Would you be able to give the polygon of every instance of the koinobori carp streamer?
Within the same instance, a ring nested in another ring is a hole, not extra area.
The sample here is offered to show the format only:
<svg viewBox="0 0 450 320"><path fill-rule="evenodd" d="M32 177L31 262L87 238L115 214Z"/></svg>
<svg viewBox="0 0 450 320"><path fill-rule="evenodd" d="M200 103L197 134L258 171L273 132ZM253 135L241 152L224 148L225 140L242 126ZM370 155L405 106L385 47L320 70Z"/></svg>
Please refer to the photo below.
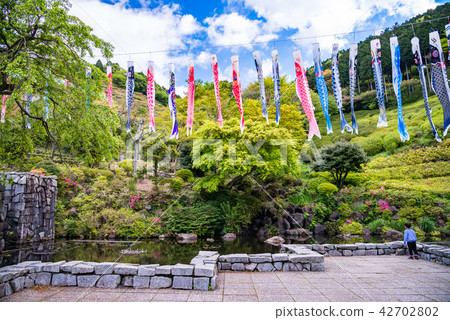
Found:
<svg viewBox="0 0 450 320"><path fill-rule="evenodd" d="M309 122L309 128L308 141L311 140L314 135L321 137L320 133L314 113L314 108L311 97L308 82L306 77L305 68L304 68L302 59L299 49L293 52L295 68L296 78L296 92L301 102L304 111Z"/></svg>
<svg viewBox="0 0 450 320"><path fill-rule="evenodd" d="M325 116L327 127L327 134L333 133L331 122L328 109L328 93L326 84L324 79L322 66L320 56L320 48L318 43L313 43L313 53L315 72L315 76L317 89L322 109Z"/></svg>
<svg viewBox="0 0 450 320"><path fill-rule="evenodd" d="M431 82L433 90L436 94L443 108L444 120L444 129L443 136L447 136L446 135L450 126L450 90L449 88L446 70L443 52L438 31L434 31L429 34L430 49L431 61L431 76L432 80Z"/></svg>
<svg viewBox="0 0 450 320"><path fill-rule="evenodd" d="M332 46L332 63L331 68L332 82L332 86L333 92L338 108L340 114L341 132L343 133L345 129L350 132L352 132L352 128L346 121L343 113L342 106L342 91L340 81L339 71L338 67L339 47L338 43Z"/></svg>
<svg viewBox="0 0 450 320"><path fill-rule="evenodd" d="M433 132L435 139L439 142L443 141L442 140L438 133L431 116L431 110L428 99L428 94L426 80L424 72L424 67L421 55L419 38L415 37L411 40L412 47L412 51L414 56L414 62L417 67L421 84L424 102L425 110Z"/></svg>
<svg viewBox="0 0 450 320"><path fill-rule="evenodd" d="M112 67L107 65L106 72L108 79L107 95L108 103L109 107L112 108Z"/></svg>
<svg viewBox="0 0 450 320"><path fill-rule="evenodd" d="M381 47L379 39L371 40L370 44L372 60L372 65L373 71L376 90L377 98L380 111L379 119L376 127L387 127L388 125L386 115L385 101L384 99L383 82L381 64Z"/></svg>
<svg viewBox="0 0 450 320"><path fill-rule="evenodd" d="M194 71L194 65L192 60L190 60L188 66L188 84L187 105L187 118L186 122L187 132L187 136L188 136L192 135L192 131L194 115L194 96L195 92Z"/></svg>
<svg viewBox="0 0 450 320"><path fill-rule="evenodd" d="M400 49L397 37L390 37L390 45L392 61L392 81L395 94L397 98L398 118L398 133L399 131L401 141L403 142L410 139L403 117L402 109L401 88L401 84L402 78L400 66Z"/></svg>
<svg viewBox="0 0 450 320"><path fill-rule="evenodd" d="M127 72L126 93L127 118L126 129L127 133L131 131L131 118L130 120L133 98L134 88L135 84L134 75L134 62L132 61L128 61Z"/></svg>
<svg viewBox="0 0 450 320"><path fill-rule="evenodd" d="M169 64L169 75L170 81L168 93L168 102L171 116L172 120L172 130L170 138L171 139L176 138L177 140L179 136L177 119L176 98L175 87L175 83L174 64L170 63L172 64Z"/></svg>
<svg viewBox="0 0 450 320"><path fill-rule="evenodd" d="M244 115L242 102L241 89L240 75L239 70L239 64L238 55L233 55L231 58L232 63L233 81L233 93L235 97L239 109L240 115L240 126L241 134L243 133L244 129Z"/></svg>
<svg viewBox="0 0 450 320"><path fill-rule="evenodd" d="M154 65L153 61L148 61L147 70L147 98L149 114L149 132L156 132L155 121L154 117L155 99L155 94L154 73Z"/></svg>
<svg viewBox="0 0 450 320"><path fill-rule="evenodd" d="M7 107L7 102L9 95L4 95L2 96L2 100L1 117L0 122L3 123L5 122L6 111Z"/></svg>
<svg viewBox="0 0 450 320"><path fill-rule="evenodd" d="M254 51L253 54L254 59L256 68L259 85L261 102L262 114L266 119L267 123L269 123L267 108L266 97L265 92L264 79L261 59L259 51Z"/></svg>
<svg viewBox="0 0 450 320"><path fill-rule="evenodd" d="M278 56L278 52L277 50L273 50L271 54L272 54L272 70L273 74L274 90L274 95L276 111L276 123L278 126L280 119L281 115L280 106L280 78L279 71Z"/></svg>
<svg viewBox="0 0 450 320"><path fill-rule="evenodd" d="M355 43L351 43L349 51L349 80L350 102L351 109L352 127L355 134L358 134L358 127L354 107L354 99L356 83L357 71L357 57L358 45Z"/></svg>
<svg viewBox="0 0 450 320"><path fill-rule="evenodd" d="M222 127L223 125L223 121L221 109L220 87L218 71L218 64L216 55L212 55L211 60L211 65L213 73L213 77L215 93L216 100L218 111L218 118L219 126Z"/></svg>

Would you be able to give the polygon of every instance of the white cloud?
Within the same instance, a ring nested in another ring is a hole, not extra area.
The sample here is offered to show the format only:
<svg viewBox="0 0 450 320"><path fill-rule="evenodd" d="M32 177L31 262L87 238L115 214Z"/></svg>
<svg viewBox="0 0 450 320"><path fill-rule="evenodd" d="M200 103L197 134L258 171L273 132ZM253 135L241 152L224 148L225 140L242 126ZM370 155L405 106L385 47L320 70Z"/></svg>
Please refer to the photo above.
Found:
<svg viewBox="0 0 450 320"><path fill-rule="evenodd" d="M269 41L277 38L278 36L271 32L266 32L264 29L264 22L257 20L251 20L235 12L228 14L222 14L218 16L217 15L205 19L204 22L208 25L207 32L209 40L213 45L222 46L228 46L238 44L245 44L254 42ZM246 46L250 49L251 49L251 46Z"/></svg>
<svg viewBox="0 0 450 320"><path fill-rule="evenodd" d="M180 7L176 4L159 6L153 9L144 8L138 9L132 9L127 6L128 0L121 0L113 5L103 3L98 0L71 0L72 6L70 14L78 17L93 28L96 35L115 46L115 56L113 60L124 67L129 59L134 60L136 70L146 72L147 61L151 59L155 62L155 74L157 82L168 87L168 63L174 63L177 73L179 68L186 68L186 78L187 76L187 63L188 55L175 53L176 58L172 58L168 52L154 52L178 49L186 49L194 40L192 36L202 31L204 27L191 15L183 15L180 11ZM144 52L143 54L126 55L129 52ZM141 4L145 6L151 2L143 0ZM151 55L145 52L153 51ZM183 88L176 90L182 92ZM179 84L183 82L178 79Z"/></svg>

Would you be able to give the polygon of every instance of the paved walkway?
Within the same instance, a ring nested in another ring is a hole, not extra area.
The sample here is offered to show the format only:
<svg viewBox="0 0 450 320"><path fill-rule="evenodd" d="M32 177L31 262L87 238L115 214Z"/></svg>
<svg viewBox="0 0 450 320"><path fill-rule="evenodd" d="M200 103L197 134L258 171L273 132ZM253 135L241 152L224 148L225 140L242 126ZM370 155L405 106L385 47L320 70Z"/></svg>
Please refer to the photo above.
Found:
<svg viewBox="0 0 450 320"><path fill-rule="evenodd" d="M276 302L311 301L326 302L381 301L385 302L410 301L450 301L450 267L422 260L409 260L404 256L365 256L361 257L325 257L325 272L276 272L268 273L220 272L218 288L212 292L194 291L185 291L170 289L137 289L129 288L107 289L94 288L90 289L82 288L33 287L4 298L0 301L43 301L47 302L60 301L89 301L93 302L108 301L141 301L162 302L189 301L204 302L261 301Z"/></svg>

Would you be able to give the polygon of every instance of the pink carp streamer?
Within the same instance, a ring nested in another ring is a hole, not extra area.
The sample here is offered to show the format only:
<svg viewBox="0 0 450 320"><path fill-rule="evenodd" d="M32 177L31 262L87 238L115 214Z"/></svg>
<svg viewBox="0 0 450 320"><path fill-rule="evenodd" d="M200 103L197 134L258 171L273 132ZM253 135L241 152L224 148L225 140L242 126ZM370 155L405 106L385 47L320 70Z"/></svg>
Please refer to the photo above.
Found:
<svg viewBox="0 0 450 320"><path fill-rule="evenodd" d="M242 101L241 90L241 86L239 68L239 64L238 55L233 55L231 58L232 63L233 75L233 93L236 99L240 114L241 118L240 120L240 124L241 134L243 133L244 129L244 115Z"/></svg>
<svg viewBox="0 0 450 320"><path fill-rule="evenodd" d="M218 110L218 120L217 120L221 129L223 125L223 121L221 109L220 88L218 70L218 64L216 55L212 55L211 60L211 64L213 73L214 83L215 93Z"/></svg>
<svg viewBox="0 0 450 320"><path fill-rule="evenodd" d="M192 135L192 131L194 115L194 95L195 91L194 72L194 68L193 61L189 61L188 70L188 88L187 101L188 105L187 110L187 118L186 122L187 132L187 136L188 136Z"/></svg>
<svg viewBox="0 0 450 320"><path fill-rule="evenodd" d="M314 108L311 97L308 82L306 76L305 69L303 65L302 58L299 50L295 50L293 54L295 66L296 78L296 91L302 105L302 107L306 115L309 122L309 130L308 141L310 141L314 135L321 137L320 133L314 113Z"/></svg>
<svg viewBox="0 0 450 320"><path fill-rule="evenodd" d="M5 122L5 118L7 105L7 102L9 95L3 95L2 98L2 105L1 114L1 118L0 122L3 123Z"/></svg>
<svg viewBox="0 0 450 320"><path fill-rule="evenodd" d="M107 71L106 71L108 79L108 82L107 95L109 107L112 108L112 68L111 66L107 66Z"/></svg>
<svg viewBox="0 0 450 320"><path fill-rule="evenodd" d="M149 113L149 132L156 132L154 116L155 98L154 72L154 65L153 61L148 61L147 76L147 97Z"/></svg>

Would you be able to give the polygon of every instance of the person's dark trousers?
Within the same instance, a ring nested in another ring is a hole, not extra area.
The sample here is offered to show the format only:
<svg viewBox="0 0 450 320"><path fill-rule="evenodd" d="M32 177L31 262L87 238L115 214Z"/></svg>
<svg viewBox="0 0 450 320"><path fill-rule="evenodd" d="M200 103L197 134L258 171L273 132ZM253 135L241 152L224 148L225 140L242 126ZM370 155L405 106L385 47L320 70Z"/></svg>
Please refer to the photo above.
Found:
<svg viewBox="0 0 450 320"><path fill-rule="evenodd" d="M417 255L418 255L416 244L416 242L414 241L412 242L407 242L407 247L408 245L409 252L412 257L413 253Z"/></svg>

